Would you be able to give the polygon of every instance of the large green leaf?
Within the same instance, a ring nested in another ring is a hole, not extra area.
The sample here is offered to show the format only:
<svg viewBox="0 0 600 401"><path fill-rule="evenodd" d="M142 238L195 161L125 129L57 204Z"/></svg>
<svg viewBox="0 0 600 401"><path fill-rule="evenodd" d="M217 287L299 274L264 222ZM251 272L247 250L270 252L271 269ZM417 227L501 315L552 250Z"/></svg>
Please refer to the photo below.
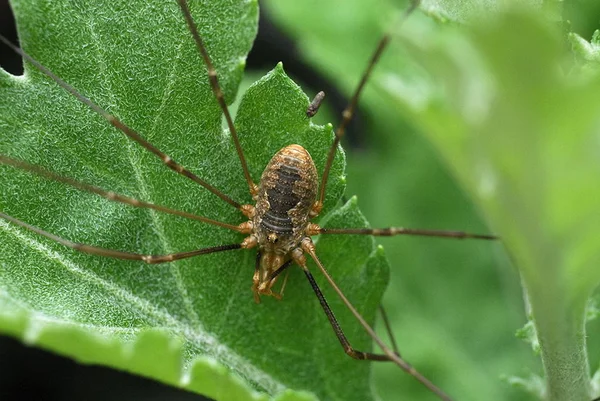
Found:
<svg viewBox="0 0 600 401"><path fill-rule="evenodd" d="M265 299L256 306L250 290L255 251L236 251L194 258L168 264L153 266L80 254L5 221L0 221L0 331L88 363L99 363L144 375L223 400L266 399L304 399L310 396L285 389L310 391L322 399L371 400L370 364L352 360L344 354L302 272L292 269L284 300ZM251 202L231 138L222 128L221 113L209 87L207 75L175 1L88 1L13 1L22 48L86 96L136 130L163 151L236 200ZM0 70L0 152L116 192L231 223L244 221L239 212L202 188L165 167L156 159L27 63L24 77L14 77ZM0 211L73 241L133 252L161 254L239 242L243 236L216 227L111 202L6 166L0 166ZM278 66L250 89L242 100L236 121L253 179L257 180L270 157L285 144L298 143L309 149L320 172L332 137L331 127L314 126L304 115L309 100ZM256 31L257 7L256 1L212 0L192 3L192 11L216 67L228 102L233 100L241 76L245 57ZM369 321L373 321L387 277L387 264L371 238L327 238L319 242L318 251L341 287ZM363 226L367 224L353 201L334 211L344 187L342 153L336 159L323 215L332 226ZM360 349L370 349L370 340L328 288L323 289L352 343Z"/></svg>
<svg viewBox="0 0 600 401"><path fill-rule="evenodd" d="M599 171L597 160L598 115L600 82L596 76L584 77L566 63L568 57L555 30L537 14L507 13L485 27L478 26L465 32L469 45L456 44L472 62L468 67L466 63L448 63L456 73L452 77L441 71L434 75L442 89L435 96L449 107L440 107L432 101L418 113L427 133L448 160L458 178L476 199L499 234L522 275L539 341L546 379L546 398L550 400L585 399L592 398L585 341L585 309L588 297L599 282L600 242L595 228L600 222L600 213L597 206ZM461 92L454 87L458 82L474 90ZM403 95L390 91L400 104ZM439 60L427 57L425 62L439 64ZM458 39L448 35L449 44ZM572 69L568 75L562 69Z"/></svg>

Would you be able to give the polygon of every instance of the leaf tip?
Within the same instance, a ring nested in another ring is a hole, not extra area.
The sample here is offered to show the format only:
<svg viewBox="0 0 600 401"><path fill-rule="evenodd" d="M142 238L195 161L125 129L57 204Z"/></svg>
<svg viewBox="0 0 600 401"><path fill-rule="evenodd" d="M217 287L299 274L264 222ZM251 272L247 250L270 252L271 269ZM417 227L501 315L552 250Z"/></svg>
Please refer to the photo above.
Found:
<svg viewBox="0 0 600 401"><path fill-rule="evenodd" d="M274 69L277 73L280 73L285 75L285 72L283 66L283 61L282 63L281 61L277 63Z"/></svg>

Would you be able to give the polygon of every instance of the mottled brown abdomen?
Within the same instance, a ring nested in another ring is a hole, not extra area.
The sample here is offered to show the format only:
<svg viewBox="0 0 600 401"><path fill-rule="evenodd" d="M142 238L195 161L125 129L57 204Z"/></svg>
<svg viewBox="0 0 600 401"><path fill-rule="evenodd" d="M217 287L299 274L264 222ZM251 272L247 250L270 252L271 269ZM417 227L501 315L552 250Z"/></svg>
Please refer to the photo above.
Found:
<svg viewBox="0 0 600 401"><path fill-rule="evenodd" d="M260 181L255 214L253 221L256 235L261 249L282 254L286 253L297 246L309 221L309 213L316 199L318 185L316 168L310 155L301 145L289 145L275 154L268 164L263 173Z"/></svg>

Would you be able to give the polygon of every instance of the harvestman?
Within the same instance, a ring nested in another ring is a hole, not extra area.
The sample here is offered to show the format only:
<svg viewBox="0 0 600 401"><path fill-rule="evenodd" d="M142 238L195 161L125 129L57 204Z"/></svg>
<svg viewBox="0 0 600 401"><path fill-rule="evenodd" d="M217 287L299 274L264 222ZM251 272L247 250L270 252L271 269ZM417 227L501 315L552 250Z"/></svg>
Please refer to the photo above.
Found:
<svg viewBox="0 0 600 401"><path fill-rule="evenodd" d="M195 220L236 231L246 235L242 242L165 255L144 255L74 243L0 212L2 218L66 246L85 253L118 259L137 260L152 264L169 262L199 255L239 249L258 248L252 287L255 300L260 303L260 295L281 297L286 280L278 293L272 289L280 274L294 262L303 270L346 354L355 359L377 361L391 361L414 377L442 400L452 399L401 358L394 341L394 351L385 345L341 291L318 258L311 236L326 234L348 234L381 236L412 235L456 238L495 239L495 236L471 234L463 232L411 229L396 227L379 229L359 228L323 228L310 221L321 213L329 174L338 145L353 114L360 94L372 70L390 39L387 34L380 40L335 132L335 138L330 148L319 186L317 170L309 153L301 145L292 144L278 151L266 167L257 186L252 179L234 125L218 81L217 75L185 0L177 0L196 45L208 71L209 82L215 97L224 115L240 161L245 179L255 204L240 204L181 165L147 141L135 131L84 96L30 56L1 36L0 40L84 104L88 106L131 139L162 160L165 165L199 184L241 212L248 220L237 226L131 198L62 176L23 161L0 155L0 162L74 187L83 191L94 193L109 200L143 208L147 208ZM338 295L362 326L382 350L382 354L364 352L354 349L348 341L320 289L307 266L305 254L310 256ZM306 111L308 118L316 114L325 94L319 92ZM403 16L403 21L417 6L419 1L413 1ZM383 315L388 331L387 318Z"/></svg>

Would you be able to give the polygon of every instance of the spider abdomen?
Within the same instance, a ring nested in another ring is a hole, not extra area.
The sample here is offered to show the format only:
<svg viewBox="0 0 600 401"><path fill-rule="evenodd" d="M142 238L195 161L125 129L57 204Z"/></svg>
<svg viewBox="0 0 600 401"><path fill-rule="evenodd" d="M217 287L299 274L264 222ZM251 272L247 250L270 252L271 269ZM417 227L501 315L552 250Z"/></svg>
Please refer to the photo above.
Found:
<svg viewBox="0 0 600 401"><path fill-rule="evenodd" d="M318 181L316 168L310 154L301 145L289 145L275 154L266 167L261 177L256 203L256 211L254 219L255 234L259 241L259 247L263 249L281 254L286 254L297 246L303 235L309 220L309 214L315 202L318 188Z"/></svg>

